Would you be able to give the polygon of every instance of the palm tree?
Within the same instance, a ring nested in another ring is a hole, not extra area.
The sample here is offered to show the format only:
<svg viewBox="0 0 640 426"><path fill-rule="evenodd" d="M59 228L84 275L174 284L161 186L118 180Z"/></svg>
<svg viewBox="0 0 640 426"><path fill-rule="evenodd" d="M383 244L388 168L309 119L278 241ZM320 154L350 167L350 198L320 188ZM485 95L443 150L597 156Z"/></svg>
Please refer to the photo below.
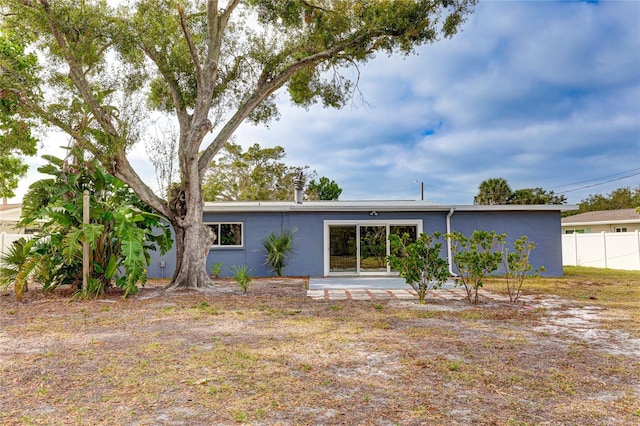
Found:
<svg viewBox="0 0 640 426"><path fill-rule="evenodd" d="M478 194L474 198L474 204L487 205L493 205L506 204L512 192L506 180L502 178L491 178L484 181L479 185Z"/></svg>

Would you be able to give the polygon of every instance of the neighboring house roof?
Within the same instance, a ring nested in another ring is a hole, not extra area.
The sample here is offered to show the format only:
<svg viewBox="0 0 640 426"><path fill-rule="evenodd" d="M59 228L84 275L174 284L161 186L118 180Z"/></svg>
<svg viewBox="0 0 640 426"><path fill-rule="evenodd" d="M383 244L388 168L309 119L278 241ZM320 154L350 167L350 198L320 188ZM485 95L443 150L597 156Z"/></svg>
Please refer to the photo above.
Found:
<svg viewBox="0 0 640 426"><path fill-rule="evenodd" d="M562 226L568 226L586 225L607 224L632 223L640 223L640 215L635 209L631 208L630 209L608 210L587 212L567 217L562 218Z"/></svg>
<svg viewBox="0 0 640 426"><path fill-rule="evenodd" d="M242 201L220 202L204 202L204 213L252 211L257 212L316 211L445 211L453 210L458 211L564 211L578 209L573 205L451 205L435 203L426 201L404 200L361 200L357 201L308 201L298 204L292 201Z"/></svg>

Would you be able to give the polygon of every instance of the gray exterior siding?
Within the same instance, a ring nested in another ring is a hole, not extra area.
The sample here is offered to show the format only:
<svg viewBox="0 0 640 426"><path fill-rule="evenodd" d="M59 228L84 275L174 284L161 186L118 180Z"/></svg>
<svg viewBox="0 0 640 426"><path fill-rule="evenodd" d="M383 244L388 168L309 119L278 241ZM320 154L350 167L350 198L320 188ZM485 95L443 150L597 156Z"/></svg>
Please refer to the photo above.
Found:
<svg viewBox="0 0 640 426"><path fill-rule="evenodd" d="M551 276L563 276L562 261L561 216L559 211L532 212L523 212L496 212L479 214L474 212L456 212L452 218L452 230L457 231L469 236L476 230L494 231L507 234L507 247L511 247L514 241L524 235L528 236L528 240L536 243L536 248L532 251L530 261L534 268L545 266L546 272L542 275Z"/></svg>
<svg viewBox="0 0 640 426"><path fill-rule="evenodd" d="M205 213L204 222L243 222L243 247L214 247L209 252L207 263L209 272L217 262L222 263L221 276L233 276L231 269L234 265L247 264L251 269L254 276L272 276L269 266L264 265L264 250L261 242L269 232L297 228L294 240L295 251L284 273L291 276L322 276L324 272L324 221L361 221L422 220L423 232L430 234L436 231L446 233L446 221L447 211L406 212L400 211L378 211L375 217L370 216L368 211L353 212L301 211L269 212L244 212ZM535 267L545 265L547 276L562 276L561 220L559 211L456 211L451 218L452 230L469 235L477 229L507 233L509 246L516 239L525 234L538 245L532 253L531 262ZM171 277L175 268L175 249L164 255L154 254L148 270L148 277ZM446 245L443 243L443 257L446 257ZM165 268L160 268L160 262L165 262Z"/></svg>

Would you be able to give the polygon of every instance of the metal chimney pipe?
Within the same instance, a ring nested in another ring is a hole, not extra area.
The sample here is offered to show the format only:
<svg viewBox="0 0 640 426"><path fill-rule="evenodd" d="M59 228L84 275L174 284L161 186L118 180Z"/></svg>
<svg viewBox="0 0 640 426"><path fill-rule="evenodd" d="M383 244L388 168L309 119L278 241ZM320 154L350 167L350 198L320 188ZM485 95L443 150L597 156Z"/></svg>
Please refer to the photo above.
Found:
<svg viewBox="0 0 640 426"><path fill-rule="evenodd" d="M299 171L298 175L296 179L294 179L294 200L296 204L301 204L303 203L304 193L304 182L305 184L303 173L302 171Z"/></svg>

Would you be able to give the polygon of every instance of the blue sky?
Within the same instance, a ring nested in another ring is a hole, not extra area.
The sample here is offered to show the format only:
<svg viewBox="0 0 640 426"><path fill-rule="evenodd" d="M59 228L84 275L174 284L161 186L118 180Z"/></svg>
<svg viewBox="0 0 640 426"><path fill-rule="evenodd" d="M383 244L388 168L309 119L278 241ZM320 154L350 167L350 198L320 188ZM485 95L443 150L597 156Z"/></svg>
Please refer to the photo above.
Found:
<svg viewBox="0 0 640 426"><path fill-rule="evenodd" d="M425 182L425 200L450 204L472 204L480 182L490 177L505 177L513 189L539 187L565 194L570 203L577 203L591 194L609 192L621 186L640 186L640 1L573 2L541 1L481 1L461 32L453 38L417 49L417 55L406 57L381 55L361 68L359 87L362 94L340 111L314 106L307 110L291 106L284 90L279 95L281 118L267 128L242 125L235 138L241 145L284 146L288 165L305 165L338 182L343 189L342 200L373 199L420 199L420 180ZM131 153L148 182L156 182L150 165L143 163L143 148ZM17 192L21 196L35 176L32 170Z"/></svg>
<svg viewBox="0 0 640 426"><path fill-rule="evenodd" d="M245 126L238 132L238 142L248 146L254 142L264 146L283 145L291 164L304 164L337 181L344 190L341 199L419 199L421 181L425 181L425 199L438 202L470 205L481 181L493 177L505 177L513 189L539 187L566 193L569 202L576 203L592 193L607 193L620 186L640 186L640 1L609 1L597 3L538 1L481 1L459 35L419 49L416 56L391 58L381 55L361 69L360 88L368 107L359 98L339 111L315 107L306 110L289 106L284 92L280 97L282 118L268 129ZM636 176L580 190L575 189L630 175Z"/></svg>

